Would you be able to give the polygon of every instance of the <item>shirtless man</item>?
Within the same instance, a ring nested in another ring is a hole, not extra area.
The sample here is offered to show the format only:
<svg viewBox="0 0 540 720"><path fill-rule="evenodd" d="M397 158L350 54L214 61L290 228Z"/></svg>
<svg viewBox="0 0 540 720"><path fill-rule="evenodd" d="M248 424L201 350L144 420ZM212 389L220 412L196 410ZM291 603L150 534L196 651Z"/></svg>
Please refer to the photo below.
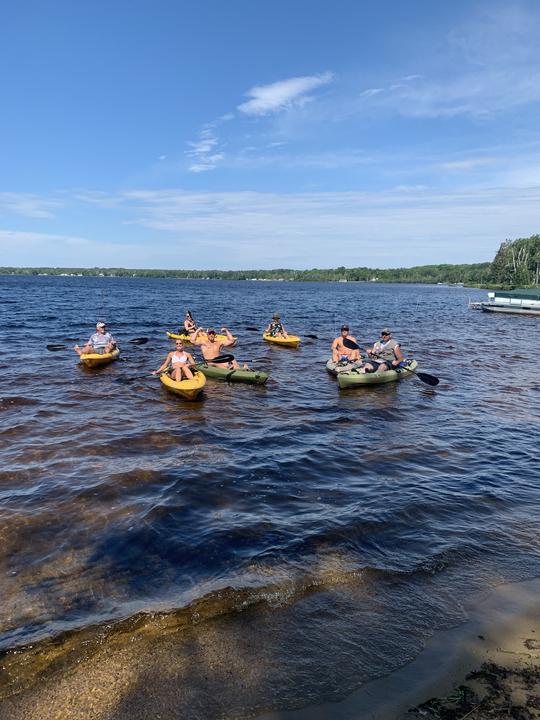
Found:
<svg viewBox="0 0 540 720"><path fill-rule="evenodd" d="M332 342L332 361L335 363L356 363L361 364L360 351L359 349L351 349L344 344L344 340L346 339L353 342L358 345L355 337L349 334L349 326L345 324L341 326L341 334Z"/></svg>
<svg viewBox="0 0 540 720"><path fill-rule="evenodd" d="M197 345L201 347L203 357L207 364L217 367L227 367L230 369L239 369L240 367L237 361L233 359L227 363L211 362L221 355L222 348L231 347L235 344L235 339L227 328L224 327L220 330L225 333L227 337L226 341L217 340L215 329L209 328L206 334L208 338L204 339L199 339L199 333L203 331L202 328L198 328L191 336L191 341L193 345ZM247 364L244 364L244 369L248 369Z"/></svg>

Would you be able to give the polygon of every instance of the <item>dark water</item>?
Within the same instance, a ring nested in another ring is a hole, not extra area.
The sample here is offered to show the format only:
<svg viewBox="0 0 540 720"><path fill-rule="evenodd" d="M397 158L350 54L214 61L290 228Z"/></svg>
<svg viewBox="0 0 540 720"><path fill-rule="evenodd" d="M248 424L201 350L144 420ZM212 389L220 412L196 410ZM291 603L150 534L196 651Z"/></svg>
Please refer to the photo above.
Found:
<svg viewBox="0 0 540 720"><path fill-rule="evenodd" d="M4 658L14 666L1 681L4 694L35 666L13 661L71 637L72 629L106 628L108 634L155 616L185 626L223 614L245 617L245 633L258 624L281 629L278 652L282 671L259 706L298 705L340 695L412 658L432 630L460 620L469 594L502 582L540 575L539 461L540 377L538 371L539 319L497 316L467 310L467 299L485 297L485 292L446 287L357 284L314 284L86 278L4 278L0 278L2 353L0 361L0 564L0 650L33 646ZM240 337L235 356L271 373L267 387L222 384L209 380L201 400L190 403L167 393L147 372L157 367L170 347L163 332L174 327L186 307L205 325L228 326ZM395 384L340 393L336 383L324 370L330 343L343 320L362 343L375 339L383 326L390 325L408 355L414 354L421 368L442 378L436 390L411 379ZM122 361L96 371L84 371L72 351L47 353L45 344L86 340L97 318L106 318L122 349ZM247 326L262 327L277 309L290 332L319 335L295 350L267 346ZM128 338L150 336L147 346L129 345Z"/></svg>

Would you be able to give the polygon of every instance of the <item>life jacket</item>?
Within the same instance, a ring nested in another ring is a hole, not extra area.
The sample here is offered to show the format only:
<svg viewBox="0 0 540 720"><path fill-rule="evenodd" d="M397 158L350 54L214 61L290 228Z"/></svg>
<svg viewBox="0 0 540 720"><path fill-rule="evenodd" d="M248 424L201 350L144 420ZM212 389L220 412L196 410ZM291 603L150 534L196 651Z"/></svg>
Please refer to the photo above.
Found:
<svg viewBox="0 0 540 720"><path fill-rule="evenodd" d="M384 343L379 341L376 342L373 347L373 353L377 359L392 361L396 358L395 353L395 348L399 347L399 343L392 338Z"/></svg>

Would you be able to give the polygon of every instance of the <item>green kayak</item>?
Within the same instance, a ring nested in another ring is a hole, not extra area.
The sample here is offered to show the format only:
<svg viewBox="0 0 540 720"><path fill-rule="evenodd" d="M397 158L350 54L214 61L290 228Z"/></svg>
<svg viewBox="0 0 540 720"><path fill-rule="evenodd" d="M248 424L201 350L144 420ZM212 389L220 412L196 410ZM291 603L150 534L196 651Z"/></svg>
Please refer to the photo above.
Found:
<svg viewBox="0 0 540 720"><path fill-rule="evenodd" d="M209 365L205 363L201 363L196 366L206 377L223 381L262 385L266 383L268 378L268 374L262 371L242 369L231 369L224 367L220 367Z"/></svg>
<svg viewBox="0 0 540 720"><path fill-rule="evenodd" d="M327 369L337 375L337 377L340 389L369 385L374 385L398 381L404 378L413 375L417 367L417 360L408 360L406 366L398 369L372 373L363 373L355 369L348 371L336 372L327 365Z"/></svg>

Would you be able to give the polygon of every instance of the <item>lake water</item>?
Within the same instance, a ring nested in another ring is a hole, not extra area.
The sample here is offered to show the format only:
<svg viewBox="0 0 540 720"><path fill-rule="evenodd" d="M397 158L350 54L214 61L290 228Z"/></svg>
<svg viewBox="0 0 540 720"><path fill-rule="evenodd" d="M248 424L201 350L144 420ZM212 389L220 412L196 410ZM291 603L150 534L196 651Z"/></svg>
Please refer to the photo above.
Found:
<svg viewBox="0 0 540 720"><path fill-rule="evenodd" d="M467 310L467 300L485 298L485 291L441 286L204 281L50 277L1 277L0 437L2 460L0 471L0 649L3 654L0 693L4 697L37 681L61 654L66 664L84 659L88 648L128 643L130 634L203 633L218 619L239 623L247 643L264 626L264 641L257 647L256 662L269 671L255 692L238 692L229 704L199 717L221 717L232 708L239 715L272 707L296 707L341 696L412 659L432 632L463 620L468 598L497 584L540 575L539 459L540 381L537 362L540 328L538 318L501 316ZM209 380L200 399L191 403L168 393L150 373L171 349L164 332L177 326L187 307L202 325L228 326L239 338L235 356L271 373L266 387L225 384ZM411 378L399 383L343 392L325 370L330 344L344 321L362 344L375 340L388 324L407 354L442 381L435 389ZM79 367L74 351L47 353L45 344L84 342L103 317L122 348L122 360L94 372ZM277 310L290 333L318 335L295 350L269 346L249 326L263 327ZM137 335L151 338L140 347L126 342Z"/></svg>

